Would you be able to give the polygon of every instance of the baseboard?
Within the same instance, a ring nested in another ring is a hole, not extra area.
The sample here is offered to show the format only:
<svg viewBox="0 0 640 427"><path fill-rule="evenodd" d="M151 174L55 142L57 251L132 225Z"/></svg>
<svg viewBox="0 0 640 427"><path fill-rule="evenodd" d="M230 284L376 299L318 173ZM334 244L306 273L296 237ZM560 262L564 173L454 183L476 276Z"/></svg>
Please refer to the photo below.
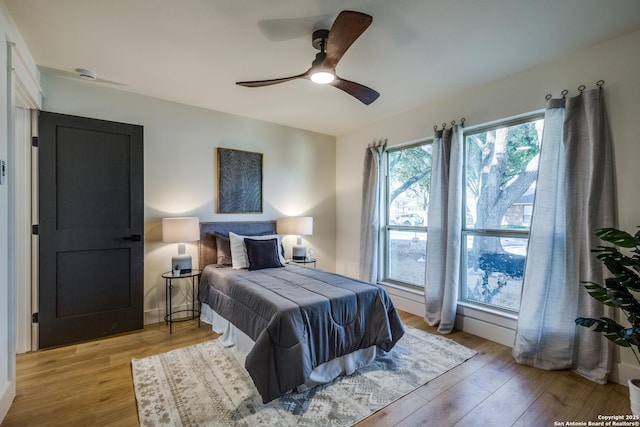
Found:
<svg viewBox="0 0 640 427"><path fill-rule="evenodd" d="M387 284L384 284L385 289L391 298L396 308L398 309L412 314L424 318L425 314L425 307L423 295L408 291L399 287Z"/></svg>
<svg viewBox="0 0 640 427"><path fill-rule="evenodd" d="M627 379L640 378L640 367L623 363L619 363L614 363L610 374L609 381L625 385L627 385Z"/></svg>
<svg viewBox="0 0 640 427"><path fill-rule="evenodd" d="M512 329L470 317L457 315L456 317L455 328L477 336L509 347L513 347L515 331Z"/></svg>
<svg viewBox="0 0 640 427"><path fill-rule="evenodd" d="M163 322L164 320L164 314L165 310L156 309L153 309L149 310L145 310L143 319L144 325L148 325Z"/></svg>
<svg viewBox="0 0 640 427"><path fill-rule="evenodd" d="M15 381L8 382L0 393L0 425L8 413L11 406L16 395L16 388Z"/></svg>

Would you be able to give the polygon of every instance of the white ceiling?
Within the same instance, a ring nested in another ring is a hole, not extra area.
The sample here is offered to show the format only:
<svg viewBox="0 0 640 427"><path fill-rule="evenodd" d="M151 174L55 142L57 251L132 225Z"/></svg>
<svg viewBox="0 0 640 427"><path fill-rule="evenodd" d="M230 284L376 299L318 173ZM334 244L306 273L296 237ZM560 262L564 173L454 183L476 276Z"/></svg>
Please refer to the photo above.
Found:
<svg viewBox="0 0 640 427"><path fill-rule="evenodd" d="M640 29L640 0L190 0L4 0L38 65L49 72L71 72L78 67L92 70L114 88L332 135L339 135L430 102L447 94L495 80L617 36ZM374 22L343 57L337 68L340 77L363 84L380 92L381 97L368 107L334 87L316 85L308 80L299 80L263 88L246 88L235 85L235 81L268 79L294 75L307 71L317 51L311 45L311 32L318 27L329 28L336 15L345 8L371 14Z"/></svg>

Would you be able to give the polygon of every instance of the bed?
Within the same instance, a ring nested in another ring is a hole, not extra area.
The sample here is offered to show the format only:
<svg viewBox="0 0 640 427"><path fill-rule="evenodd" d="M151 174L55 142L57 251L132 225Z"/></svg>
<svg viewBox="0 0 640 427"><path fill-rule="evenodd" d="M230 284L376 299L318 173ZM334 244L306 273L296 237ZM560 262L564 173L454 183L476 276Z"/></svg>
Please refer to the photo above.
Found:
<svg viewBox="0 0 640 427"><path fill-rule="evenodd" d="M221 222L200 224L199 260L202 271L199 290L203 321L211 323L225 345L233 346L243 355L244 364L264 402L268 402L288 392L302 389L330 381L340 375L349 374L372 361L380 351L390 351L404 333L404 328L392 301L381 286L360 281L318 269L284 263L281 241L275 232L275 221L254 222ZM241 248L249 260L242 259Z"/></svg>

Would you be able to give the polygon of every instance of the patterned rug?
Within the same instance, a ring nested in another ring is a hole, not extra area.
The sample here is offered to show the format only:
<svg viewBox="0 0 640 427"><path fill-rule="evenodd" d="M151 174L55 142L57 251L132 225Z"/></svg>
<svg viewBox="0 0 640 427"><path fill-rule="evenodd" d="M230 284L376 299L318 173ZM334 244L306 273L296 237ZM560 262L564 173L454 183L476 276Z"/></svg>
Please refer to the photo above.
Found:
<svg viewBox="0 0 640 427"><path fill-rule="evenodd" d="M232 350L221 346L217 340L210 341L146 358L131 360L140 426L326 426L350 426L473 356L475 352L447 338L430 334L414 328L406 327L406 333L390 353L377 357L373 363L350 376L340 378L329 384L313 388L305 392L288 394L267 404L263 403L249 375L236 359Z"/></svg>

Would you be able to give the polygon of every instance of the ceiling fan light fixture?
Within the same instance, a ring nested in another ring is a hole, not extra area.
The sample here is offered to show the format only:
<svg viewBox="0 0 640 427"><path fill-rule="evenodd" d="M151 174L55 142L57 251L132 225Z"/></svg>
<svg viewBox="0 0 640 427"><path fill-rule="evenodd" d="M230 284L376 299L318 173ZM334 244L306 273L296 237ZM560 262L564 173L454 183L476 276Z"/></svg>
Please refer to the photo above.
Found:
<svg viewBox="0 0 640 427"><path fill-rule="evenodd" d="M335 77L334 73L325 70L321 70L313 73L310 77L310 78L314 83L321 84L326 84L330 83L334 81Z"/></svg>

